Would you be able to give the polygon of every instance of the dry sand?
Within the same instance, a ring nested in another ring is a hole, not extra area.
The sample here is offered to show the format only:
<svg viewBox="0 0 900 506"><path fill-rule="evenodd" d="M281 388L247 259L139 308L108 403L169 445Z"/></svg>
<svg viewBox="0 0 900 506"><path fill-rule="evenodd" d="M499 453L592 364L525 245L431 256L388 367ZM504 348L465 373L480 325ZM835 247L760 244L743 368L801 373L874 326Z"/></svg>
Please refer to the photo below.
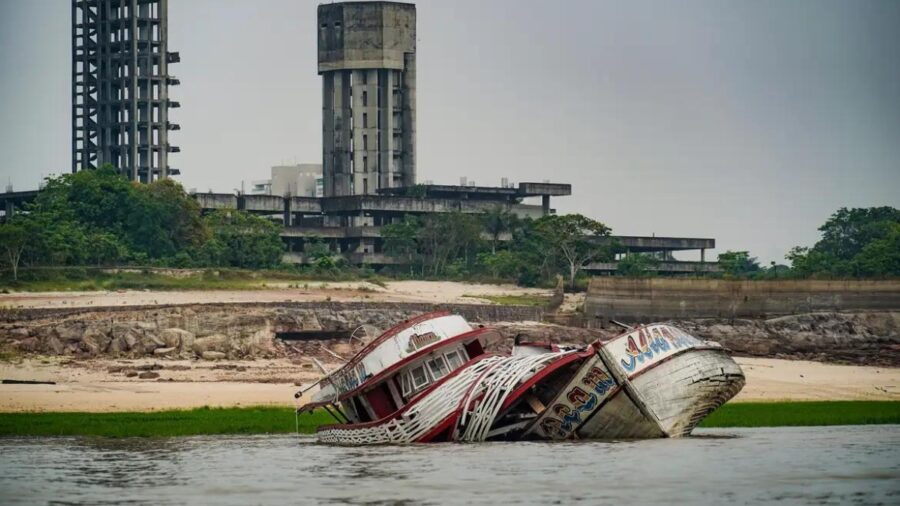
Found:
<svg viewBox="0 0 900 506"><path fill-rule="evenodd" d="M737 357L736 361L740 364L747 378L747 384L734 401L821 400L900 400L900 368L828 364L816 362L760 358Z"/></svg>
<svg viewBox="0 0 900 506"><path fill-rule="evenodd" d="M301 288L290 288L285 285L256 290L151 291L136 291L132 290L77 292L29 292L0 294L0 307L29 308L101 307L119 306L251 302L303 302L331 300L337 302L361 301L378 302L469 303L492 303L486 299L479 299L478 295L538 295L549 296L551 291L544 289L524 288L513 285L472 284L442 281L398 281L386 283L386 288L368 282L311 282L303 284Z"/></svg>
<svg viewBox="0 0 900 506"><path fill-rule="evenodd" d="M0 379L53 381L58 384L0 384L0 412L33 411L83 411L98 412L121 411L146 411L209 406L226 407L262 405L294 405L294 395L300 388L295 383L309 383L318 378L318 374L287 359L212 362L204 361L103 360L74 361L52 357L40 359L26 359L16 364L0 363ZM162 365L163 369L152 371L159 374L159 378L150 379L128 378L125 373L134 368L154 363ZM127 368L121 371L108 372L122 367Z"/></svg>
<svg viewBox="0 0 900 506"><path fill-rule="evenodd" d="M221 362L187 361L162 361L163 369L157 371L163 381L125 378L124 371L109 373L109 368L138 366L153 363L153 360L94 360L77 362L55 358L27 359L17 364L0 364L0 379L56 381L57 385L0 384L0 412L33 411L142 411L209 406L294 405L293 394L300 388L292 382L309 383L318 374L286 359ZM900 400L900 369L823 364L814 362L751 358L737 358L748 378L747 385L734 401L817 400Z"/></svg>

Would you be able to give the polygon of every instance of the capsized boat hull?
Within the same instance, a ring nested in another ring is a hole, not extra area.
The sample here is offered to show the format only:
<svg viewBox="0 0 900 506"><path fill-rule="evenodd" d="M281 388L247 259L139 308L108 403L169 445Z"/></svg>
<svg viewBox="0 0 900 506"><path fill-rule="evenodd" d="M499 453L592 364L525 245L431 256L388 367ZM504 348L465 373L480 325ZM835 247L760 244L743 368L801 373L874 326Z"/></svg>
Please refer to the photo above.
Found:
<svg viewBox="0 0 900 506"><path fill-rule="evenodd" d="M527 435L536 439L566 439L571 438L594 439L677 437L688 435L707 416L738 393L745 384L744 374L739 365L719 345L701 341L674 327L663 325L642 327L599 346L596 357L584 364L529 430Z"/></svg>
<svg viewBox="0 0 900 506"><path fill-rule="evenodd" d="M738 393L745 383L741 369L724 351L715 349L690 350L674 357L630 380L613 395L605 406L578 428L577 437L585 439L680 437L688 435L703 419Z"/></svg>
<svg viewBox="0 0 900 506"><path fill-rule="evenodd" d="M585 349L513 356L485 356L464 365L390 417L370 423L322 426L317 433L320 442L353 445L453 441L642 438L678 437L687 435L710 413L736 395L744 385L744 376L738 364L718 345L699 340L672 326L652 325L638 328L605 343L597 342Z"/></svg>

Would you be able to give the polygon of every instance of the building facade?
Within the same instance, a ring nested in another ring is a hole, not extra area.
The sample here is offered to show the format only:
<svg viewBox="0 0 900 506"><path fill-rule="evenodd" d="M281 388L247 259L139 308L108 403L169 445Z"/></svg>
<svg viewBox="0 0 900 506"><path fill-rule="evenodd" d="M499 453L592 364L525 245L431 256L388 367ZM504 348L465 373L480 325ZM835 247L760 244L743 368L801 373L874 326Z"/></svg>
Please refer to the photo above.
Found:
<svg viewBox="0 0 900 506"><path fill-rule="evenodd" d="M348 2L319 5L318 10L318 71L323 81L323 168L324 196L375 195L379 189L415 185L416 59L416 9L411 3L378 2Z"/></svg>
<svg viewBox="0 0 900 506"><path fill-rule="evenodd" d="M133 181L148 182L179 173L169 165L169 153L178 152L179 148L170 143L169 133L180 126L169 121L169 109L179 107L179 103L169 98L169 86L180 84L169 72L169 65L179 61L179 53L168 51L167 32L167 14L168 0L72 0L72 171L95 169L109 162Z"/></svg>
<svg viewBox="0 0 900 506"><path fill-rule="evenodd" d="M271 168L271 195L307 197L322 197L323 172L321 164L297 164L285 166L275 166Z"/></svg>

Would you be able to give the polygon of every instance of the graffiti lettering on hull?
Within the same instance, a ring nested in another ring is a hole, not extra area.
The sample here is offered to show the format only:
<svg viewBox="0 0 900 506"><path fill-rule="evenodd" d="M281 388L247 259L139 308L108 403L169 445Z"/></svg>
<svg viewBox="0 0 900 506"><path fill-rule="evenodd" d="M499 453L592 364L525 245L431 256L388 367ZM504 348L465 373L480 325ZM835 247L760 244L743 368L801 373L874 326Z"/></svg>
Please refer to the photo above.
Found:
<svg viewBox="0 0 900 506"><path fill-rule="evenodd" d="M593 358L584 365L576 376L558 398L543 414L537 426L546 436L556 439L564 439L569 437L603 402L614 390L616 385L615 381L597 358Z"/></svg>
<svg viewBox="0 0 900 506"><path fill-rule="evenodd" d="M695 347L702 344L700 341L677 328L664 325L655 325L649 327L645 327L615 340L608 345L614 356L618 358L621 366L627 373L633 374L664 358L673 354L677 351Z"/></svg>

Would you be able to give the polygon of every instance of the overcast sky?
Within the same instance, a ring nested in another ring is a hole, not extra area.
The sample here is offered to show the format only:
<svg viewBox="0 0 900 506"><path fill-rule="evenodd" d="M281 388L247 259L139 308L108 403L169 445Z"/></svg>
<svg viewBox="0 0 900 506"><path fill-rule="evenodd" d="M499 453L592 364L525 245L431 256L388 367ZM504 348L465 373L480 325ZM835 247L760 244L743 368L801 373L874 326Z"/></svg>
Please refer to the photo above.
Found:
<svg viewBox="0 0 900 506"><path fill-rule="evenodd" d="M900 204L900 1L602 1L418 1L418 180L457 184L461 175L482 185L497 185L504 176L514 182L547 180L573 183L573 196L554 200L558 212L579 212L603 221L617 234L714 237L719 251L748 249L763 261L780 260L792 246L814 244L818 228L836 208ZM179 180L189 189L231 191L243 180L266 178L272 164L321 161L321 84L316 72L316 3L308 0L170 0L170 48L182 55L171 71L183 83L169 92L183 106L172 114L183 129L172 136L182 152L170 156L170 164L183 170ZM70 0L0 0L0 177L18 190L36 187L42 176L70 169Z"/></svg>

